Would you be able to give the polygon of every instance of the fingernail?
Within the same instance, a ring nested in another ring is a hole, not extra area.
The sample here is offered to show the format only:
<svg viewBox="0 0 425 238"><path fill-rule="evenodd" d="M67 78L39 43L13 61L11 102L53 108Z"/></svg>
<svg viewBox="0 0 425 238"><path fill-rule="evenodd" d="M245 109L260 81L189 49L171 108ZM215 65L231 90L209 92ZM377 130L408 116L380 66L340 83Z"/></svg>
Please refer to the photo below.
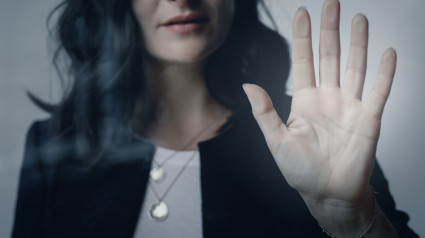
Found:
<svg viewBox="0 0 425 238"><path fill-rule="evenodd" d="M299 37L307 37L309 34L309 20L306 14L300 14L302 15L298 16L295 22L295 26L296 36Z"/></svg>
<svg viewBox="0 0 425 238"><path fill-rule="evenodd" d="M387 51L386 49L384 53L386 57L387 58L392 58L392 57L397 55L397 52L395 48L391 47L387 49Z"/></svg>
<svg viewBox="0 0 425 238"><path fill-rule="evenodd" d="M386 50L385 51L383 55L382 60L388 63L392 64L396 62L397 60L397 53L395 49L391 47Z"/></svg>
<svg viewBox="0 0 425 238"><path fill-rule="evenodd" d="M367 18L362 14L357 14L357 15L354 21L354 27L355 31L360 32L362 32L366 30L367 24Z"/></svg>
<svg viewBox="0 0 425 238"><path fill-rule="evenodd" d="M338 16L338 5L335 5L335 3L328 2L326 6L324 11L325 17L328 21L332 22L337 20Z"/></svg>
<svg viewBox="0 0 425 238"><path fill-rule="evenodd" d="M300 10L306 10L308 9L304 6L302 6L298 8L298 12Z"/></svg>
<svg viewBox="0 0 425 238"><path fill-rule="evenodd" d="M251 84L247 83L244 83L242 86L244 90L251 105L252 109L256 110L258 107L258 103L256 99L255 100L255 95L251 95L253 94L251 93L246 90L246 86Z"/></svg>
<svg viewBox="0 0 425 238"><path fill-rule="evenodd" d="M242 87L244 91L246 95L247 93L247 97L248 95L246 90L246 86L250 84L248 83L244 83L243 82Z"/></svg>
<svg viewBox="0 0 425 238"><path fill-rule="evenodd" d="M243 89L245 92L246 94L246 86L250 84L251 83L243 83L242 85Z"/></svg>

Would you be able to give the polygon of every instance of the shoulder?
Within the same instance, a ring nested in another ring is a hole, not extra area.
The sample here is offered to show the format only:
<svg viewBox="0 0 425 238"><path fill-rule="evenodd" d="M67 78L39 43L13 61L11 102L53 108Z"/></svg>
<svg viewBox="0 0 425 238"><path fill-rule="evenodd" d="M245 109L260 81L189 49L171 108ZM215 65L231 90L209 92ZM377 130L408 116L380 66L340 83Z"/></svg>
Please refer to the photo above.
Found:
<svg viewBox="0 0 425 238"><path fill-rule="evenodd" d="M39 146L44 144L51 140L56 136L59 134L59 124L57 119L53 118L49 118L47 119L34 121L31 125L28 131L27 135L26 144L26 148L29 146Z"/></svg>
<svg viewBox="0 0 425 238"><path fill-rule="evenodd" d="M89 148L87 143L76 131L74 127L66 128L62 128L59 119L53 117L43 120L38 120L32 123L28 132L25 145L24 166L38 164L37 167L41 167L45 169L54 169L60 165L67 164L65 165L74 164L77 166L84 166L91 161L102 160L102 162L121 163L129 162L130 158L149 157L153 156L155 149L153 145L136 137L127 138L127 140L119 141L101 149L101 153L95 154L96 150Z"/></svg>
<svg viewBox="0 0 425 238"><path fill-rule="evenodd" d="M53 117L42 120L38 120L32 123L27 133L25 145L25 149L23 167L31 167L44 165L48 164L51 165L55 164L58 158L62 158L64 155L69 154L74 144L70 138L72 138L65 132L60 132L58 120Z"/></svg>

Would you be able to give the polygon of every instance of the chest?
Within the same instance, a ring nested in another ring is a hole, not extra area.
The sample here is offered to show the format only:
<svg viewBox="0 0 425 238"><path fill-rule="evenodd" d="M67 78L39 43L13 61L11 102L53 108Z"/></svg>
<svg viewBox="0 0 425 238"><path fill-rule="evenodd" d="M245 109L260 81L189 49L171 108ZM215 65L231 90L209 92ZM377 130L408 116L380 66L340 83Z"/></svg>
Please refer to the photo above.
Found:
<svg viewBox="0 0 425 238"><path fill-rule="evenodd" d="M200 206L203 237L321 237L321 232L299 196L285 181L261 137L238 140L229 135L225 138L218 138L208 142L199 144L200 154L199 164ZM62 163L53 168L48 189L49 199L45 214L47 237L133 237L146 196L149 172L152 166L153 154L151 150L139 151L130 155L122 152L122 148L115 153L119 162L106 164L89 173L79 172L79 166L72 163ZM127 147L124 151L133 150Z"/></svg>

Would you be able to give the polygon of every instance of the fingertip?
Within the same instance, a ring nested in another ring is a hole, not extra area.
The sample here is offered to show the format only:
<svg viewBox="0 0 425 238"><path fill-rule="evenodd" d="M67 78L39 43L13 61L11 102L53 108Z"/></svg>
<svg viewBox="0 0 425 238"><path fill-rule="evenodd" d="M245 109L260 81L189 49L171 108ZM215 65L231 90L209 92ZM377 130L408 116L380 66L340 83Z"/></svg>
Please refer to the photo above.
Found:
<svg viewBox="0 0 425 238"><path fill-rule="evenodd" d="M268 101L269 100L270 100L266 91L261 87L255 84L245 83L242 86L244 90L253 109L258 110L262 109L264 107L263 103Z"/></svg>
<svg viewBox="0 0 425 238"><path fill-rule="evenodd" d="M242 86L243 89L248 98L248 99L250 102L252 104L254 96L253 87L256 85L249 83L243 83Z"/></svg>
<svg viewBox="0 0 425 238"><path fill-rule="evenodd" d="M306 8L304 7L300 7L298 10L294 19L293 32L295 37L308 37L310 34L310 17L308 12Z"/></svg>
<svg viewBox="0 0 425 238"><path fill-rule="evenodd" d="M255 84L249 83L243 83L242 86L245 91L252 92L253 90L262 89L261 87Z"/></svg>
<svg viewBox="0 0 425 238"><path fill-rule="evenodd" d="M338 0L327 0L323 5L322 13L323 11L325 18L331 21L335 20L337 17L339 20L340 8L340 1Z"/></svg>
<svg viewBox="0 0 425 238"><path fill-rule="evenodd" d="M259 86L255 84L249 83L243 83L242 86L249 99L251 99L255 97L257 97L263 93L261 92L265 90Z"/></svg>
<svg viewBox="0 0 425 238"><path fill-rule="evenodd" d="M249 83L243 83L242 86L245 90L246 87L251 87L249 86L253 84Z"/></svg>
<svg viewBox="0 0 425 238"><path fill-rule="evenodd" d="M356 14L356 16L363 17L367 19L366 15L363 13L360 12Z"/></svg>
<svg viewBox="0 0 425 238"><path fill-rule="evenodd" d="M250 87L252 87L252 84L248 83L244 83L243 82L242 87L244 91L247 95L247 97L249 93L250 95Z"/></svg>
<svg viewBox="0 0 425 238"><path fill-rule="evenodd" d="M355 15L352 21L352 25L356 31L361 32L365 30L367 30L369 24L368 19L363 13L359 13Z"/></svg>
<svg viewBox="0 0 425 238"><path fill-rule="evenodd" d="M397 52L395 48L391 47L392 48L389 48L384 52L382 62L391 65L395 65L397 62Z"/></svg>
<svg viewBox="0 0 425 238"><path fill-rule="evenodd" d="M387 49L385 53L387 55L391 57L397 57L397 50L393 47L391 47Z"/></svg>
<svg viewBox="0 0 425 238"><path fill-rule="evenodd" d="M336 4L340 5L340 0L326 0L324 4Z"/></svg>
<svg viewBox="0 0 425 238"><path fill-rule="evenodd" d="M306 10L307 12L307 8L304 6L302 6L298 8L298 11L302 10Z"/></svg>

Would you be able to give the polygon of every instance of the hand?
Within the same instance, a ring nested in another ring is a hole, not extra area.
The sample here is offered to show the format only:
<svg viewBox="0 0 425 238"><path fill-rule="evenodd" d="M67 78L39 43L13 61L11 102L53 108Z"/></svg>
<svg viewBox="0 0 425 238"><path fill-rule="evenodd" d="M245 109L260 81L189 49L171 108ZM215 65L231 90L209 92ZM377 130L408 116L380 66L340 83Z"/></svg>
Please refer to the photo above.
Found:
<svg viewBox="0 0 425 238"><path fill-rule="evenodd" d="M335 0L327 0L324 4L322 13L320 43L320 86L316 88L313 60L310 17L306 9L300 9L295 15L293 27L293 50L292 54L294 89L291 111L286 126L281 120L276 112L268 95L263 89L255 85L244 85L244 89L250 101L254 115L264 135L269 148L288 183L300 193L315 218L322 223L332 223L328 217L349 223L356 219L370 222L372 200L368 189L370 176L373 168L383 109L389 94L396 67L396 52L390 48L384 53L379 69L379 73L369 96L365 102L361 101L366 70L368 37L368 21L364 15L355 16L352 23L351 41L349 57L343 85L340 86L339 2Z"/></svg>

